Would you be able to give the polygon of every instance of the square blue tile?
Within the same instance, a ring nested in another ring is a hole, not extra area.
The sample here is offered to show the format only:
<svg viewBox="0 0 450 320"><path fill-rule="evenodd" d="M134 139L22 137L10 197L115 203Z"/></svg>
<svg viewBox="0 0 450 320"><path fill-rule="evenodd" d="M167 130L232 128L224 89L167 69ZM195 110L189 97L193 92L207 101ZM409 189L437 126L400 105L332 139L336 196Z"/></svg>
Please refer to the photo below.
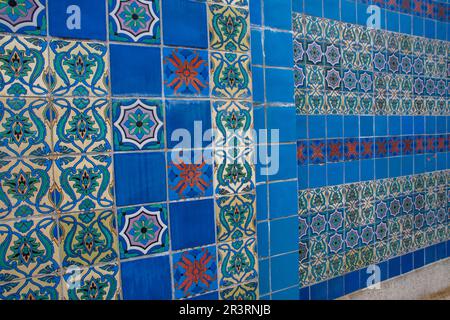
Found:
<svg viewBox="0 0 450 320"><path fill-rule="evenodd" d="M214 201L210 199L206 200L190 201L170 203L169 207L170 215L170 227L172 239L172 250L178 250L207 245L215 242L214 208Z"/></svg>
<svg viewBox="0 0 450 320"><path fill-rule="evenodd" d="M268 30L264 30L264 39L265 61L266 66L285 67L292 68L293 58L293 44L292 33L288 32L281 32ZM280 48L284 48L281 51Z"/></svg>
<svg viewBox="0 0 450 320"><path fill-rule="evenodd" d="M272 291L276 291L296 285L298 285L299 280L298 271L298 260L299 256L298 253L292 253L290 254L278 256L271 258L271 277Z"/></svg>
<svg viewBox="0 0 450 320"><path fill-rule="evenodd" d="M168 148L181 148L185 149L200 148L204 148L210 145L212 141L203 140L203 134L212 127L211 122L211 111L210 102L207 100L166 100L166 114L167 142Z"/></svg>
<svg viewBox="0 0 450 320"><path fill-rule="evenodd" d="M274 28L279 29L287 30L291 30L292 10L292 0L264 0L264 22L265 26Z"/></svg>
<svg viewBox="0 0 450 320"><path fill-rule="evenodd" d="M266 76L266 95L268 103L288 103L293 104L294 100L294 79L292 70L283 69L265 68Z"/></svg>
<svg viewBox="0 0 450 320"><path fill-rule="evenodd" d="M114 163L116 187L116 201L118 206L126 206L140 204L152 203L166 201L166 169L164 152L155 152L151 153L114 154Z"/></svg>
<svg viewBox="0 0 450 320"><path fill-rule="evenodd" d="M111 76L112 94L116 96L162 96L161 60L161 52L160 48L139 46L121 45L111 44L110 49L111 71Z"/></svg>
<svg viewBox="0 0 450 320"><path fill-rule="evenodd" d="M48 0L49 22L49 32L51 36L65 38L99 40L106 40L106 6L104 1L79 0L75 2L71 0Z"/></svg>
<svg viewBox="0 0 450 320"><path fill-rule="evenodd" d="M278 218L285 216L297 215L297 181L291 181L289 182L283 182L271 183L269 186L269 200L270 202L269 207L270 217L271 219Z"/></svg>
<svg viewBox="0 0 450 320"><path fill-rule="evenodd" d="M123 296L124 300L170 300L172 297L170 271L170 264L168 255L141 260L130 261L121 263L122 286Z"/></svg>
<svg viewBox="0 0 450 320"><path fill-rule="evenodd" d="M271 255L276 255L297 250L298 248L298 216L288 218L284 219L278 219L270 222L270 251Z"/></svg>
<svg viewBox="0 0 450 320"><path fill-rule="evenodd" d="M164 45L203 48L208 48L208 30L207 21L206 4L199 1L193 1L177 0L165 1L163 0L162 3L164 39Z"/></svg>

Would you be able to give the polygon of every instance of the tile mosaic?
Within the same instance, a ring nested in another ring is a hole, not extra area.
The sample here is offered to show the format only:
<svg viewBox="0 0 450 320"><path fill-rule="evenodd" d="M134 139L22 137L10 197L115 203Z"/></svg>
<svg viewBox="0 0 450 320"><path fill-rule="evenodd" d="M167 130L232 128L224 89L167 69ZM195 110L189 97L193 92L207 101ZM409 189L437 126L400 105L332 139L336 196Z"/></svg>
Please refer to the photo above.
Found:
<svg viewBox="0 0 450 320"><path fill-rule="evenodd" d="M94 266L87 268L80 269L80 286L67 285L73 283L73 274L67 272L64 276L63 293L63 300L119 300L119 293L121 289L120 284L118 265L114 264L107 264L100 266Z"/></svg>
<svg viewBox="0 0 450 320"><path fill-rule="evenodd" d="M160 43L160 0L108 0L109 18L109 36L111 41L131 42L146 43L151 44L156 43Z"/></svg>
<svg viewBox="0 0 450 320"><path fill-rule="evenodd" d="M240 99L246 99L250 98L252 91L250 60L250 56L245 54L212 52L210 56L211 94L212 96L217 98Z"/></svg>
<svg viewBox="0 0 450 320"><path fill-rule="evenodd" d="M169 250L168 217L166 205L153 205L142 207L130 207L118 209L118 220L119 244L120 254L122 258L128 258L165 252Z"/></svg>
<svg viewBox="0 0 450 320"><path fill-rule="evenodd" d="M55 185L51 186L50 192L53 198L54 204L58 213L76 212L88 212L94 210L104 209L112 207L113 203L113 194L114 184L112 172L112 156L105 154L82 156L66 156L57 158L54 163L53 172L55 179Z"/></svg>
<svg viewBox="0 0 450 320"><path fill-rule="evenodd" d="M5 300L56 300L60 299L60 293L61 289L60 280L60 276L52 275L37 278L25 279L0 285L0 299Z"/></svg>
<svg viewBox="0 0 450 320"><path fill-rule="evenodd" d="M216 251L216 247L213 246L200 249L195 249L178 253L174 255L173 260L174 268L173 275L175 294L175 298L184 298L189 296L196 295L217 289L217 274Z"/></svg>
<svg viewBox="0 0 450 320"><path fill-rule="evenodd" d="M156 100L138 99L114 99L112 103L112 117L114 128L114 151L121 151L144 150L160 149L164 147L164 129L162 105L161 101Z"/></svg>
<svg viewBox="0 0 450 320"><path fill-rule="evenodd" d="M50 217L48 218L41 218L22 220L1 222L0 227L0 236L4 249L4 253L2 257L2 269L0 272L0 282L12 282L23 279L40 276L48 276L59 270L59 247L56 221Z"/></svg>
<svg viewBox="0 0 450 320"><path fill-rule="evenodd" d="M47 158L37 158L17 160L9 160L2 158L0 165L2 172L0 175L1 179L0 198L0 219L15 218L22 218L29 217L33 215L50 214L54 212L54 201L50 195L53 188L53 175L51 171L53 161Z"/></svg>
<svg viewBox="0 0 450 320"><path fill-rule="evenodd" d="M98 153L111 151L112 138L111 136L110 105L107 99L77 98L58 98L53 100L51 107L51 111L53 115L52 122L54 123L52 133L55 153L62 154L89 153Z"/></svg>
<svg viewBox="0 0 450 320"><path fill-rule="evenodd" d="M40 0L27 0L23 1L15 1L5 2L0 9L0 31L5 32L22 33L32 35L45 35L47 30L46 1Z"/></svg>
<svg viewBox="0 0 450 320"><path fill-rule="evenodd" d="M220 294L220 299L223 300L258 300L259 295L258 290L258 282L249 282L251 283L241 284L235 287L231 287L221 291Z"/></svg>
<svg viewBox="0 0 450 320"><path fill-rule="evenodd" d="M164 91L166 96L209 96L209 76L207 52L202 50L176 49L164 49Z"/></svg>
<svg viewBox="0 0 450 320"><path fill-rule="evenodd" d="M59 220L59 225L62 253L61 252L62 266L65 268L88 266L96 264L100 264L113 263L118 256L117 249L117 232L115 218L113 211L108 210L106 211L101 211L67 215L62 215Z"/></svg>
<svg viewBox="0 0 450 320"><path fill-rule="evenodd" d="M10 36L0 36L0 69L2 70L0 91L0 95L17 97L24 96L44 96L49 92L50 80L47 78L49 74L48 55L48 47L47 42L40 38L34 38Z"/></svg>
<svg viewBox="0 0 450 320"><path fill-rule="evenodd" d="M52 109L45 99L40 99L0 98L0 152L3 157L40 156L46 156L52 151L52 141L50 131L53 125L53 120L51 115Z"/></svg>
<svg viewBox="0 0 450 320"><path fill-rule="evenodd" d="M250 32L249 28L250 24L249 17L249 11L245 8L238 8L230 6L224 6L213 4L209 4L209 32L210 44L209 46L211 50L234 52L248 52L250 49Z"/></svg>
<svg viewBox="0 0 450 320"><path fill-rule="evenodd" d="M50 51L51 71L47 78L53 95L58 96L90 96L103 97L108 95L109 85L109 78L108 73L109 67L107 57L108 48L104 44L89 42L55 40L50 41Z"/></svg>
<svg viewBox="0 0 450 320"><path fill-rule="evenodd" d="M121 263L121 278L123 293L123 299L128 300L142 300L146 299L165 300L172 298L171 274L169 256L163 256L140 260L134 260Z"/></svg>

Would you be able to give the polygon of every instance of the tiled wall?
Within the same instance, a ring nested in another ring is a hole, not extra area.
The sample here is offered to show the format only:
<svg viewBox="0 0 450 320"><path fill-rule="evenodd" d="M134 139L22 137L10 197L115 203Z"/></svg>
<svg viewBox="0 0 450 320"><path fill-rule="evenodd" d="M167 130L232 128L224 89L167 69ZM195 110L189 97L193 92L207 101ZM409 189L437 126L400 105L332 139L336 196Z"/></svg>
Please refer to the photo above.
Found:
<svg viewBox="0 0 450 320"><path fill-rule="evenodd" d="M409 8L409 1L306 1L295 1L293 18L295 78L295 100L297 115L297 153L299 194L300 280L300 299L332 299L365 287L372 272L367 273L367 266L374 264L378 266L381 281L396 276L448 256L448 169L449 138L448 121L449 47L447 38L448 20L438 8L449 6L428 1L417 1ZM368 7L372 4L379 5L379 28L368 28L366 21L373 12Z"/></svg>
<svg viewBox="0 0 450 320"><path fill-rule="evenodd" d="M0 299L331 299L364 287L366 265L378 263L383 280L448 256L449 86L449 2L389 0L77 0L18 0L0 2L0 285ZM367 9L372 2L380 7L380 30L366 29ZM208 136L208 129L215 129L215 141ZM263 170L278 167L271 175Z"/></svg>
<svg viewBox="0 0 450 320"><path fill-rule="evenodd" d="M251 158L245 156L252 147L247 141L253 127L253 119L249 8L247 0L200 1L178 0L110 0L104 1L20 0L0 2L0 169L0 238L2 245L0 261L0 298L5 299L43 298L88 299L182 299L191 297L217 299L258 299L258 269L256 229L255 168ZM202 135L210 128L217 129L219 138L213 143ZM190 134L181 151L175 151L181 135ZM239 139L225 140L231 130Z"/></svg>

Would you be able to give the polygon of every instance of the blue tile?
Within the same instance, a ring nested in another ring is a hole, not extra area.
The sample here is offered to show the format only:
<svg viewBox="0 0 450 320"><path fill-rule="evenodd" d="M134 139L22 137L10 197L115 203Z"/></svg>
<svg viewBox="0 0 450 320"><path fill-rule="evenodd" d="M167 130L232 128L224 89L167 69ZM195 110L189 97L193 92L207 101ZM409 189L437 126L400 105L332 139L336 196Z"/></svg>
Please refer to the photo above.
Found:
<svg viewBox="0 0 450 320"><path fill-rule="evenodd" d="M310 287L304 287L299 290L299 300L310 300Z"/></svg>
<svg viewBox="0 0 450 320"><path fill-rule="evenodd" d="M345 116L344 119L344 137L348 138L353 137L358 137L359 135L359 117L357 116Z"/></svg>
<svg viewBox="0 0 450 320"><path fill-rule="evenodd" d="M425 249L425 264L429 264L435 262L436 260L436 247L437 246L433 245L426 248Z"/></svg>
<svg viewBox="0 0 450 320"><path fill-rule="evenodd" d="M170 1L161 1L162 3L164 39L164 44L169 45L200 48L208 48L208 32L206 8L206 4L198 1L172 0Z"/></svg>
<svg viewBox="0 0 450 320"><path fill-rule="evenodd" d="M402 127L401 134L404 135L412 135L414 132L414 117L412 116L402 116L401 123Z"/></svg>
<svg viewBox="0 0 450 320"><path fill-rule="evenodd" d="M296 115L296 139L299 140L303 139L307 139L307 124L308 116L304 115Z"/></svg>
<svg viewBox="0 0 450 320"><path fill-rule="evenodd" d="M297 250L298 248L298 215L290 218L282 219L278 219L270 222L270 250L271 255L276 255Z"/></svg>
<svg viewBox="0 0 450 320"><path fill-rule="evenodd" d="M400 116L389 116L388 119L388 131L389 135L400 135L401 133L401 120L402 120Z"/></svg>
<svg viewBox="0 0 450 320"><path fill-rule="evenodd" d="M420 268L424 266L425 262L425 251L424 249L420 249L414 252L414 269Z"/></svg>
<svg viewBox="0 0 450 320"><path fill-rule="evenodd" d="M401 33L410 34L408 35L412 34L412 17L411 15L403 14L399 13L400 19L400 31Z"/></svg>
<svg viewBox="0 0 450 320"><path fill-rule="evenodd" d="M264 30L264 35L265 64L268 66L283 67L287 67L292 68L293 58L293 43L292 34L289 32L280 32L268 30ZM280 48L284 48L281 51ZM253 50L252 53L253 56Z"/></svg>
<svg viewBox="0 0 450 320"><path fill-rule="evenodd" d="M266 259L262 260L259 260L259 268L258 272L259 276L259 291L260 295L264 295L270 292L270 282L269 263L270 259Z"/></svg>
<svg viewBox="0 0 450 320"><path fill-rule="evenodd" d="M434 116L428 116L426 117L425 118L425 133L428 134L436 134L436 117Z"/></svg>
<svg viewBox="0 0 450 320"><path fill-rule="evenodd" d="M326 137L326 116L320 115L312 115L308 117L308 129L309 139L322 139Z"/></svg>
<svg viewBox="0 0 450 320"><path fill-rule="evenodd" d="M440 260L446 258L446 249L445 242L443 242L436 245L436 256L437 260Z"/></svg>
<svg viewBox="0 0 450 320"><path fill-rule="evenodd" d="M436 133L438 134L442 134L447 133L446 118L445 116L440 116L436 117Z"/></svg>
<svg viewBox="0 0 450 320"><path fill-rule="evenodd" d="M276 291L296 285L298 285L299 280L298 273L298 260L299 258L298 253L290 253L292 254L283 255L271 258L271 277L272 291Z"/></svg>
<svg viewBox="0 0 450 320"><path fill-rule="evenodd" d="M329 115L326 120L327 124L327 137L330 138L343 137L343 116L339 115Z"/></svg>
<svg viewBox="0 0 450 320"><path fill-rule="evenodd" d="M255 65L263 65L263 52L262 37L262 33L261 31L256 29L252 29L251 32L251 44L252 60L252 64Z"/></svg>
<svg viewBox="0 0 450 320"><path fill-rule="evenodd" d="M154 47L135 46L125 45L120 45L110 44L110 55L111 65L114 66L111 70L111 74L112 94L118 96L131 96L135 95L144 96L162 96L161 61L161 49Z"/></svg>
<svg viewBox="0 0 450 320"><path fill-rule="evenodd" d="M258 244L258 256L261 258L268 257L269 255L269 231L268 222L261 222L257 224Z"/></svg>
<svg viewBox="0 0 450 320"><path fill-rule="evenodd" d="M388 159L386 158L382 158L384 159L375 159L375 179L381 179L388 178Z"/></svg>
<svg viewBox="0 0 450 320"><path fill-rule="evenodd" d="M388 279L389 278L388 269L388 262L386 261L383 262L378 264L377 266L379 267L380 273L380 281L384 281Z"/></svg>
<svg viewBox="0 0 450 320"><path fill-rule="evenodd" d="M264 22L265 26L280 29L287 30L291 30L292 11L291 4L292 0L264 0Z"/></svg>
<svg viewBox="0 0 450 320"><path fill-rule="evenodd" d="M398 12L387 10L386 13L386 29L389 31L395 32L399 32L400 27L399 24L400 19L399 16Z"/></svg>
<svg viewBox="0 0 450 320"><path fill-rule="evenodd" d="M413 35L418 36L424 36L424 19L420 17L414 16L413 17Z"/></svg>
<svg viewBox="0 0 450 320"><path fill-rule="evenodd" d="M123 294L123 298L126 300L167 300L172 298L170 271L170 264L168 256L162 256L148 259L131 261L121 263L122 288Z"/></svg>
<svg viewBox="0 0 450 320"><path fill-rule="evenodd" d="M294 84L293 73L291 70L283 69L266 68L266 94L268 103L293 103L294 91Z"/></svg>
<svg viewBox="0 0 450 320"><path fill-rule="evenodd" d="M323 0L323 7L324 17L330 19L338 21L340 20L340 11L339 9L341 0Z"/></svg>
<svg viewBox="0 0 450 320"><path fill-rule="evenodd" d="M344 165L341 161L336 163L328 163L326 167L327 167L327 174L328 182L327 180L328 185L339 185L344 183Z"/></svg>
<svg viewBox="0 0 450 320"><path fill-rule="evenodd" d="M392 278L397 276L401 274L401 259L400 257L396 257L389 260L388 265L389 274L389 278Z"/></svg>
<svg viewBox="0 0 450 320"><path fill-rule="evenodd" d="M322 0L304 0L304 10L305 14L314 16L318 17L322 17L323 15ZM336 4L333 5L336 6Z"/></svg>
<svg viewBox="0 0 450 320"><path fill-rule="evenodd" d="M265 101L264 82L264 69L261 67L252 66L252 73L253 95L253 101L262 103Z"/></svg>
<svg viewBox="0 0 450 320"><path fill-rule="evenodd" d="M402 167L402 157L392 157L394 158L389 158L389 177L394 178L392 177L397 177L401 176L402 170L401 165Z"/></svg>
<svg viewBox="0 0 450 320"><path fill-rule="evenodd" d="M373 136L374 132L374 128L373 130L374 124L374 117L372 116L360 116L360 135L363 137L369 137Z"/></svg>
<svg viewBox="0 0 450 320"><path fill-rule="evenodd" d="M350 162L345 162L345 170L344 168L345 174L345 183L351 183L360 181L360 162L358 161L348 161Z"/></svg>
<svg viewBox="0 0 450 320"><path fill-rule="evenodd" d="M297 170L296 151L296 144L280 145L272 145L269 151L270 154L273 158L276 154L275 149L279 147L279 158L275 158L269 165L274 170L273 174L269 175L268 176L269 181L285 180L290 179L295 179L297 176L296 168ZM279 169L275 171L277 164ZM280 161L277 159L283 159Z"/></svg>
<svg viewBox="0 0 450 320"><path fill-rule="evenodd" d="M182 148L186 149L195 148L200 148L208 146L211 142L203 139L203 133L210 129L211 129L211 110L209 101L175 100L166 100L166 115L168 147L171 148Z"/></svg>
<svg viewBox="0 0 450 320"><path fill-rule="evenodd" d="M388 126L387 121L387 117L385 116L375 116L375 135L378 136L386 136L388 133L388 129L387 131Z"/></svg>
<svg viewBox="0 0 450 320"><path fill-rule="evenodd" d="M325 186L327 184L326 179L327 181L327 166L325 165L310 165L309 168L309 187L312 188L317 188Z"/></svg>
<svg viewBox="0 0 450 320"><path fill-rule="evenodd" d="M298 167L297 165L298 181L298 186L299 190L307 189L309 185L308 172L308 166L306 165L299 165Z"/></svg>
<svg viewBox="0 0 450 320"><path fill-rule="evenodd" d="M75 2L71 0L48 0L49 28L49 32L51 36L64 38L100 40L106 40L106 6L104 1L79 0Z"/></svg>
<svg viewBox="0 0 450 320"><path fill-rule="evenodd" d="M349 294L360 289L360 274L359 270L351 272L345 275L344 276L344 284L345 294Z"/></svg>
<svg viewBox="0 0 450 320"><path fill-rule="evenodd" d="M287 216L296 215L297 213L297 181L291 181L289 182L285 182L271 183L269 186L269 203L270 201L269 209L271 219Z"/></svg>
<svg viewBox="0 0 450 320"><path fill-rule="evenodd" d="M361 181L366 181L373 180L375 171L374 160L372 159L365 159L367 160L362 160L360 161L361 171Z"/></svg>
<svg viewBox="0 0 450 320"><path fill-rule="evenodd" d="M295 107L267 107L267 130L278 130L279 140L280 143L288 142L292 142L296 141L296 114ZM271 131L269 131L269 142L272 143L278 143L271 134L270 135Z"/></svg>
<svg viewBox="0 0 450 320"><path fill-rule="evenodd" d="M310 289L311 300L327 300L328 298L328 284L327 280L322 282L311 286Z"/></svg>
<svg viewBox="0 0 450 320"><path fill-rule="evenodd" d="M172 249L177 250L207 245L215 242L214 209L214 201L210 199L205 200L170 203L170 225L172 240Z"/></svg>
<svg viewBox="0 0 450 320"><path fill-rule="evenodd" d="M425 132L425 117L423 116L415 116L414 119L414 133L415 135L424 134Z"/></svg>
<svg viewBox="0 0 450 320"><path fill-rule="evenodd" d="M266 220L268 216L267 190L267 184L260 184L262 185L257 185L256 190L257 198L256 196L257 206L257 220L260 221Z"/></svg>
<svg viewBox="0 0 450 320"><path fill-rule="evenodd" d="M412 156L403 156L402 159L402 166L401 164L402 175L409 175L413 174L414 170L413 169L414 161L414 157Z"/></svg>
<svg viewBox="0 0 450 320"><path fill-rule="evenodd" d="M299 296L298 288L297 287L293 287L286 290L279 291L272 294L272 300L298 300Z"/></svg>
<svg viewBox="0 0 450 320"><path fill-rule="evenodd" d="M401 257L401 273L403 274L409 272L413 270L413 254L411 253L409 253L402 256Z"/></svg>
<svg viewBox="0 0 450 320"><path fill-rule="evenodd" d="M262 23L262 0L254 0L250 1L250 21L252 25L255 25L260 26Z"/></svg>
<svg viewBox="0 0 450 320"><path fill-rule="evenodd" d="M343 276L339 276L328 281L328 299L333 300L338 298L344 295L345 294L344 287L344 278Z"/></svg>
<svg viewBox="0 0 450 320"><path fill-rule="evenodd" d="M424 25L425 29L425 37L431 39L435 39L436 37L436 21L429 19L425 19Z"/></svg>
<svg viewBox="0 0 450 320"><path fill-rule="evenodd" d="M350 0L341 0L341 19L343 22L355 24L356 22L356 4L354 1Z"/></svg>
<svg viewBox="0 0 450 320"><path fill-rule="evenodd" d="M150 203L166 201L166 169L164 152L154 152L152 153L114 154L114 161L116 188L116 201L118 206L124 206Z"/></svg>

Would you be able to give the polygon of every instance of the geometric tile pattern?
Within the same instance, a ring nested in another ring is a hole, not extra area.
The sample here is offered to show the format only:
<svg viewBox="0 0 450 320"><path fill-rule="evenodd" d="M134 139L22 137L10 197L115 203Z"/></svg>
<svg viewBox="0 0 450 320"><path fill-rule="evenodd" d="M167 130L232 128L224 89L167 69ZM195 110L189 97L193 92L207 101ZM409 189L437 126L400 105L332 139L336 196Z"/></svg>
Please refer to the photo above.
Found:
<svg viewBox="0 0 450 320"><path fill-rule="evenodd" d="M297 114L342 114L411 115L445 115L449 113L449 106L446 97L448 93L448 70L447 59L450 46L448 42L369 28L328 19L299 14L294 14L293 22L294 28L295 92Z"/></svg>
<svg viewBox="0 0 450 320"><path fill-rule="evenodd" d="M214 142L214 190L218 248L218 266L220 298L229 300L258 298L258 268L256 248L255 227L256 216L255 197L255 169L252 158L253 150L248 133L253 127L253 111L251 107L252 93L250 59L250 32L249 9L247 1L227 1L219 3L208 3L211 95L216 101L210 102L214 117L212 126L216 128L219 135ZM238 286L248 282L247 292L244 296Z"/></svg>
<svg viewBox="0 0 450 320"><path fill-rule="evenodd" d="M431 173L319 188L299 191L300 287L306 286L360 269L374 263L378 263L434 244L443 242L449 238L450 232L447 210L450 189L448 187L449 171L436 171Z"/></svg>

